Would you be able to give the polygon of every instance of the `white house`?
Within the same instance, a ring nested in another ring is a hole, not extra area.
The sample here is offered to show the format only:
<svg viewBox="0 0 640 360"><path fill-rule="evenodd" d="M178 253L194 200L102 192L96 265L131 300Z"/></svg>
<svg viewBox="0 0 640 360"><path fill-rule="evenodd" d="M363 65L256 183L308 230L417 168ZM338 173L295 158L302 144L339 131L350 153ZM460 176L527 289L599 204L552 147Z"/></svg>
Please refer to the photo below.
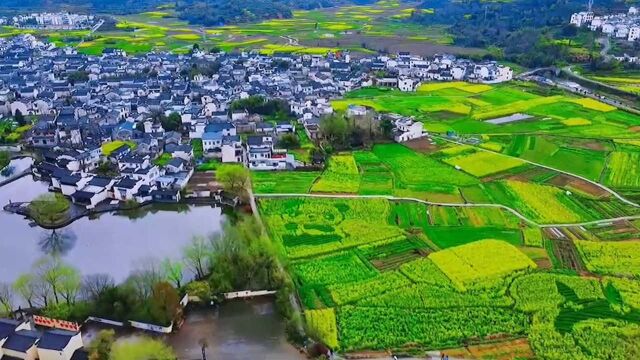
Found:
<svg viewBox="0 0 640 360"><path fill-rule="evenodd" d="M113 191L114 198L121 201L134 200L135 198L135 194L137 194L139 189L143 184L143 182L135 180L129 177L124 177L114 184Z"/></svg>
<svg viewBox="0 0 640 360"><path fill-rule="evenodd" d="M410 92L415 91L417 84L412 78L407 77L405 78L400 78L398 81L398 87L401 91L406 92Z"/></svg>
<svg viewBox="0 0 640 360"><path fill-rule="evenodd" d="M640 39L640 26L633 26L629 29L628 40L629 41L635 41L639 39Z"/></svg>
<svg viewBox="0 0 640 360"><path fill-rule="evenodd" d="M37 345L37 353L39 360L70 360L76 351L83 348L83 343L81 333L72 333L67 331L57 330L51 330L44 332Z"/></svg>
<svg viewBox="0 0 640 360"><path fill-rule="evenodd" d="M423 125L421 122L417 122L410 118L401 117L395 120L394 140L397 142L405 142L410 140L419 138L425 136L426 134L423 130Z"/></svg>
<svg viewBox="0 0 640 360"><path fill-rule="evenodd" d="M221 159L223 163L244 163L244 159L245 155L242 145L240 137L236 135L237 136L232 136L224 137L222 142L221 153Z"/></svg>

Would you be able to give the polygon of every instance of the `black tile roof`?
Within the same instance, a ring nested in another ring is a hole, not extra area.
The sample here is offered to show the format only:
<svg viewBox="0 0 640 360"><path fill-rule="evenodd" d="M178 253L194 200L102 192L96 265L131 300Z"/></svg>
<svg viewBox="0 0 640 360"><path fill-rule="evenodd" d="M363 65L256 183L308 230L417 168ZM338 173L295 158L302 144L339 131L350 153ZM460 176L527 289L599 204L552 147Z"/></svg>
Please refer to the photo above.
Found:
<svg viewBox="0 0 640 360"><path fill-rule="evenodd" d="M38 348L43 349L60 351L64 349L69 343L72 338L76 335L75 333L58 330L52 330L44 333L40 340L38 344Z"/></svg>

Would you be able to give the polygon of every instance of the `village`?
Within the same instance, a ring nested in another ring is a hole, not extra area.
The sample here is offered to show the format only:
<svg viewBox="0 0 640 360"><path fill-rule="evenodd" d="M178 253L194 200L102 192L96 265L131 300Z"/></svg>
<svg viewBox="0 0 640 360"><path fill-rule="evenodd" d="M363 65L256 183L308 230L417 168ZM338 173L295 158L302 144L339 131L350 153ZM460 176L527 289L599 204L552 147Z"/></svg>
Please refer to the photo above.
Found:
<svg viewBox="0 0 640 360"><path fill-rule="evenodd" d="M0 25L8 25L23 29L37 29L60 30L70 30L91 29L100 21L93 15L80 14L65 12L45 12L40 13L22 14L11 17L0 17Z"/></svg>
<svg viewBox="0 0 640 360"><path fill-rule="evenodd" d="M27 126L30 130L14 145L40 153L42 160L32 169L36 176L50 183L50 190L62 193L75 204L90 210L104 204L123 202L179 202L196 169L219 163L237 163L256 171L290 170L311 165L300 160L279 145L278 139L285 134L297 135L302 133L315 142L320 136L319 125L322 118L334 113L330 101L358 88L373 86L395 88L403 92L413 92L422 83L432 81L462 81L493 84L512 80L513 74L510 68L490 61L478 63L448 55L427 59L406 53L352 59L348 52L324 56L280 54L266 56L255 53L228 54L203 52L196 48L191 55L152 53L142 56L129 56L121 50L108 50L101 56L84 56L69 48L60 49L29 35L0 40L0 122L13 122L14 126ZM235 102L249 99L277 99L285 102L290 115L276 119L234 107ZM401 142L425 136L421 123L402 116L392 116L394 140ZM345 117L364 116L369 110L362 106L349 106ZM212 192L202 191L196 196L212 197Z"/></svg>

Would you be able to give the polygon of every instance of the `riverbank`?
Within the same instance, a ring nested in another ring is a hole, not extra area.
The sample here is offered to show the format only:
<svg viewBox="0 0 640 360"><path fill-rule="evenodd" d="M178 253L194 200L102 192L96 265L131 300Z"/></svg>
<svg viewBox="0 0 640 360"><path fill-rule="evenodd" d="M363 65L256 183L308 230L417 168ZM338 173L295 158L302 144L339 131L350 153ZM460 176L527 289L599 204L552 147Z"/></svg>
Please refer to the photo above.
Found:
<svg viewBox="0 0 640 360"><path fill-rule="evenodd" d="M132 203L120 201L116 203L106 203L100 204L91 210L78 205L72 204L66 216L59 221L54 223L43 222L32 214L29 208L30 202L10 202L3 206L3 210L9 213L15 214L23 216L41 228L49 230L57 230L68 226L76 221L86 217L96 216L101 214L122 211L131 211L143 209L150 206L162 204L205 205L234 208L238 203L220 196L215 198L189 198L183 199L177 202L161 202L152 200L141 203Z"/></svg>

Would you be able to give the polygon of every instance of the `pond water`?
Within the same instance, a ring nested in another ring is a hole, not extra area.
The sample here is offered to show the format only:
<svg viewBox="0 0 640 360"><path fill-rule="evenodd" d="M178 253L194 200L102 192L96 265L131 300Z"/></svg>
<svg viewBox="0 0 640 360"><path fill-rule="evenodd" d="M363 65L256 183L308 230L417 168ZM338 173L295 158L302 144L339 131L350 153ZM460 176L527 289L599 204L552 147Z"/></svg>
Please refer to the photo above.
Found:
<svg viewBox="0 0 640 360"><path fill-rule="evenodd" d="M33 159L29 157L17 159L12 160L5 168L0 169L0 182L4 181L22 172L28 168L33 164Z"/></svg>
<svg viewBox="0 0 640 360"><path fill-rule="evenodd" d="M30 225L30 221L20 216L0 211L0 283L12 283L19 275L29 272L32 264L40 258L54 252L60 253L65 261L78 269L84 275L99 273L109 274L118 282L125 280L132 271L149 259L179 258L183 247L190 242L193 235L205 235L219 231L226 218L221 208L173 204L162 206L153 206L121 213L107 213L91 218L81 218L63 229L52 231ZM260 299L249 301L234 301L222 304L218 310L206 309L188 311L185 325L180 331L164 338L176 351L180 359L200 359L201 350L198 341L204 337L208 343L207 355L209 359L245 359L286 360L305 359L286 340L283 321L275 310L273 299ZM0 207L11 201L18 202L29 201L47 191L47 185L28 176L0 187ZM88 343L100 326L91 327L82 329ZM124 336L140 336L136 332Z"/></svg>
<svg viewBox="0 0 640 360"><path fill-rule="evenodd" d="M206 235L219 231L225 218L220 207L171 204L167 205L146 207L142 209L119 213L107 213L91 218L83 218L62 229L53 231L30 225L29 221L20 216L0 211L0 282L12 283L20 274L29 272L32 264L40 258L54 252L60 253L64 261L74 266L84 275L99 273L110 274L117 282L125 280L128 275L146 261L180 257L182 248L189 243L194 235ZM35 181L28 175L0 188L0 206L12 202L29 201L47 191L47 184Z"/></svg>
<svg viewBox="0 0 640 360"><path fill-rule="evenodd" d="M178 333L168 336L167 341L174 348L179 359L201 359L201 347L199 343L203 338L208 345L206 353L208 359L242 360L246 359L277 360L289 360L306 359L294 347L287 342L284 329L284 322L276 311L273 299L268 297L250 300L236 300L225 302L217 311L206 309L188 311L185 323Z"/></svg>

